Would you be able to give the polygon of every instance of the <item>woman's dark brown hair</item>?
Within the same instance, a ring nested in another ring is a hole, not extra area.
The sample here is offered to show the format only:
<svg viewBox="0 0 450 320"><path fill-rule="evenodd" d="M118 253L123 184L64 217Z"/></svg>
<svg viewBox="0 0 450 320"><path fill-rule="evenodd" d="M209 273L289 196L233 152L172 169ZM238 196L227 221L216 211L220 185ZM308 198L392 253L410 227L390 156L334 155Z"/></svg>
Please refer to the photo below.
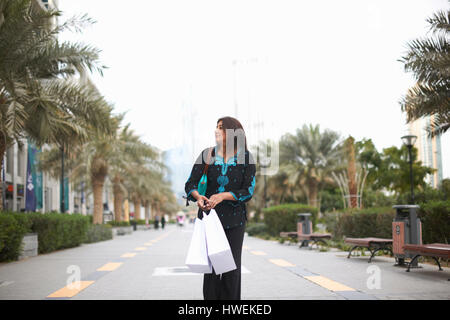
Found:
<svg viewBox="0 0 450 320"><path fill-rule="evenodd" d="M224 138L222 145L223 149L222 148L223 154L224 155L226 155L226 130L229 129L233 129L234 134L234 152L237 152L238 144L238 137L241 133L242 134L244 135L245 147L245 151L248 151L247 146L247 142L245 132L241 123L236 119L232 117L223 117L219 119L218 118L217 125L221 120L222 122L222 130L224 134L223 136ZM242 131L238 130L237 134L235 131L237 129L241 129Z"/></svg>

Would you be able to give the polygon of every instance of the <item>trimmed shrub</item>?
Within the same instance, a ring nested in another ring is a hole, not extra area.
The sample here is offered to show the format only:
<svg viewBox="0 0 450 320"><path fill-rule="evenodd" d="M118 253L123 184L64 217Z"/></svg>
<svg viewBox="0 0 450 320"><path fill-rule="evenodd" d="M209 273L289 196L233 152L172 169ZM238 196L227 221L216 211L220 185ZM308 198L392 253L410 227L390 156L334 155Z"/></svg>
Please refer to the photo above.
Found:
<svg viewBox="0 0 450 320"><path fill-rule="evenodd" d="M113 227L118 227L131 226L131 223L128 221L110 221L108 222L107 223L107 224L112 226Z"/></svg>
<svg viewBox="0 0 450 320"><path fill-rule="evenodd" d="M317 208L302 204L293 203L285 204L263 209L264 217L264 222L267 228L268 233L274 236L278 236L280 232L288 232L297 230L298 213L311 213L311 219L314 231L316 223L318 212Z"/></svg>
<svg viewBox="0 0 450 320"><path fill-rule="evenodd" d="M38 234L39 249L39 253L45 253L61 249L74 247L78 246L85 241L86 236L89 223L89 217L78 214L45 213L44 213L25 213L31 218L32 224L32 231Z"/></svg>
<svg viewBox="0 0 450 320"><path fill-rule="evenodd" d="M112 233L112 226L107 224L92 224L88 226L85 243L92 243L101 241L110 240L113 238Z"/></svg>
<svg viewBox="0 0 450 320"><path fill-rule="evenodd" d="M371 208L348 212L341 214L337 214L334 230L331 231L335 239L341 239L344 237L357 237L355 238L368 237L392 238L392 222L395 216L395 209L388 207L383 207L379 208Z"/></svg>
<svg viewBox="0 0 450 320"><path fill-rule="evenodd" d="M450 200L445 201L429 201L429 202L420 204L420 207L418 215L422 223L422 241L424 244L435 243L444 243L448 244L450 235Z"/></svg>
<svg viewBox="0 0 450 320"><path fill-rule="evenodd" d="M21 253L22 247L22 242L23 238L26 233L30 232L30 222L27 217L22 214L10 212L0 212L0 261L8 261L17 260Z"/></svg>
<svg viewBox="0 0 450 320"><path fill-rule="evenodd" d="M263 234L267 232L267 228L265 224L266 223L249 223L246 227L246 232L247 232L249 236L254 236L259 234Z"/></svg>

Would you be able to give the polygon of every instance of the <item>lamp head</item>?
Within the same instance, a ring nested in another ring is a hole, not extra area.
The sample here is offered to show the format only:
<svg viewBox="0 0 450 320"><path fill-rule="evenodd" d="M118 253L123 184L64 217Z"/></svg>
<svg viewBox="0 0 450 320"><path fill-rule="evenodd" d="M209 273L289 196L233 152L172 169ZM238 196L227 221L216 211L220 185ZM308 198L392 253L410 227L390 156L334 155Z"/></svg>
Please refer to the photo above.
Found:
<svg viewBox="0 0 450 320"><path fill-rule="evenodd" d="M407 147L411 147L415 144L417 137L418 136L412 135L406 135L402 137L401 137L403 144L407 146Z"/></svg>

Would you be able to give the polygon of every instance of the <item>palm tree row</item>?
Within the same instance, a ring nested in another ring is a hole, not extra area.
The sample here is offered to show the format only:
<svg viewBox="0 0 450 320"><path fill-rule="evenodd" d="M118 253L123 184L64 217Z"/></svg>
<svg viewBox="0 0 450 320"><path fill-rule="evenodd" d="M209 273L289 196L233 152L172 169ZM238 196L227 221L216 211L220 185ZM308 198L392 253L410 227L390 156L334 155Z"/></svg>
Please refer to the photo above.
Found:
<svg viewBox="0 0 450 320"><path fill-rule="evenodd" d="M341 171L347 168L347 162L343 160L345 153L345 146L344 142L340 140L339 134L331 130L320 131L319 125L315 126L311 125L304 125L301 129L297 129L296 134L287 133L281 137L278 143L279 149L279 169L276 174L268 177L267 182L268 195L270 193L271 204L279 204L301 198L306 198L308 205L320 208L320 191L328 184L336 184L331 173ZM258 195L260 194L263 187L263 183L259 183L255 192L257 201L256 206L256 210L262 208ZM261 144L259 149L268 150L271 142Z"/></svg>
<svg viewBox="0 0 450 320"><path fill-rule="evenodd" d="M141 219L140 209L142 204L145 208L147 220L150 207L157 213L161 212L161 201L169 202L163 206L174 205L175 199L170 197L171 191L165 186L169 183L163 179L166 168L161 159L160 153L153 147L141 141L137 135L127 126L120 127L121 116L110 118L116 128L115 134L101 134L92 136L90 140L82 144L73 144L70 149L66 151L66 161L64 169L73 185L80 186L83 182L83 186L92 192L94 201L93 223L103 223L103 194L107 177L111 181L114 198L114 213L116 221L123 221L127 219L123 213L123 203L126 198L134 203L136 220ZM49 172L53 177L58 177L61 169L60 162L60 152L57 147L42 153L40 159L40 169ZM172 212L167 210L163 212Z"/></svg>
<svg viewBox="0 0 450 320"><path fill-rule="evenodd" d="M335 188L341 195L344 208L362 208L364 203L363 198L365 191L375 192L382 191L389 191L399 195L406 192L410 186L409 173L409 163L406 146L385 148L382 153L378 152L370 139L365 139L356 142L352 136L342 139L337 132L330 130L321 131L318 125L304 125L301 129L297 129L295 134L287 133L278 140L279 154L279 166L275 174L265 178L269 205L276 205L293 202L304 202L320 210L323 192ZM415 188L424 189L426 184L425 179L427 174L432 174L434 169L424 166L416 157L417 149L413 149L414 183ZM250 203L251 209L259 213L266 204L263 194L264 183L261 179L256 185L254 196L255 201ZM264 172L259 170L262 155L258 150L266 150L273 156L272 148L278 145L268 141L253 147L253 151L257 156L257 172Z"/></svg>
<svg viewBox="0 0 450 320"><path fill-rule="evenodd" d="M89 80L87 73L93 71L101 73L105 67L99 61L99 50L89 45L58 41L58 34L65 30L80 30L81 26L93 22L88 17L72 18L60 25L53 22L62 14L56 10L43 10L33 0L0 0L0 166L6 150L14 143L21 144L24 138L28 138L38 146L48 145L51 149L42 153L41 169L51 172L53 176L59 177L61 170L61 153L66 157L64 170L75 187L81 181L92 191L94 199L94 223L101 223L103 210L102 195L106 178L109 177L113 184L115 202L116 220L122 220L121 204L126 197L132 198L137 208L141 202L147 207L152 206L164 209L174 203L163 177L165 168L160 160L159 152L154 148L144 143L126 126L121 125L123 115L113 115L113 108Z"/></svg>
<svg viewBox="0 0 450 320"><path fill-rule="evenodd" d="M111 128L102 120L109 117L112 109L101 94L89 83L83 84L73 78L87 70L102 70L98 57L99 51L87 45L65 42L60 43L57 38L58 33L77 25L89 22L89 18L72 19L60 25L52 25L52 20L60 15L60 11L44 11L31 0L1 0L0 5L0 163L2 164L6 149L16 142L21 144L22 139L28 138L40 147L45 144L56 145L63 149L67 140L83 142L94 132L110 132Z"/></svg>

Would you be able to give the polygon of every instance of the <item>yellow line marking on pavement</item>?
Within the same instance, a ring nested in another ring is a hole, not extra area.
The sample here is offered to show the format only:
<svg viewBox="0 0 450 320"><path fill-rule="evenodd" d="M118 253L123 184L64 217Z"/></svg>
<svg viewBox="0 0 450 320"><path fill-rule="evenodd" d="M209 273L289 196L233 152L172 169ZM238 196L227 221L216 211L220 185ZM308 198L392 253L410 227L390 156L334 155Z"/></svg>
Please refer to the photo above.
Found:
<svg viewBox="0 0 450 320"><path fill-rule="evenodd" d="M269 261L279 266L284 267L289 267L296 266L287 261L283 259L269 259Z"/></svg>
<svg viewBox="0 0 450 320"><path fill-rule="evenodd" d="M46 297L49 298L53 298L72 297L74 296L95 282L93 281L75 281L77 282L72 282L71 284L56 291L48 296Z"/></svg>
<svg viewBox="0 0 450 320"><path fill-rule="evenodd" d="M119 266L123 264L122 262L117 262L119 263L108 263L101 267L96 270L98 271L112 271L116 270Z"/></svg>
<svg viewBox="0 0 450 320"><path fill-rule="evenodd" d="M148 248L144 247L138 247L133 250L137 251L144 251Z"/></svg>
<svg viewBox="0 0 450 320"><path fill-rule="evenodd" d="M257 255L267 255L265 252L261 251L251 251L252 254Z"/></svg>
<svg viewBox="0 0 450 320"><path fill-rule="evenodd" d="M252 248L249 247L244 245L243 248L244 249L248 250Z"/></svg>
<svg viewBox="0 0 450 320"><path fill-rule="evenodd" d="M136 254L137 253L126 253L122 255L121 256L121 257L128 258L134 257Z"/></svg>
<svg viewBox="0 0 450 320"><path fill-rule="evenodd" d="M354 289L337 282L322 276L305 276L304 278L313 282L331 291L357 291Z"/></svg>
<svg viewBox="0 0 450 320"><path fill-rule="evenodd" d="M150 242L149 242L143 244L146 246L150 246L154 244Z"/></svg>

